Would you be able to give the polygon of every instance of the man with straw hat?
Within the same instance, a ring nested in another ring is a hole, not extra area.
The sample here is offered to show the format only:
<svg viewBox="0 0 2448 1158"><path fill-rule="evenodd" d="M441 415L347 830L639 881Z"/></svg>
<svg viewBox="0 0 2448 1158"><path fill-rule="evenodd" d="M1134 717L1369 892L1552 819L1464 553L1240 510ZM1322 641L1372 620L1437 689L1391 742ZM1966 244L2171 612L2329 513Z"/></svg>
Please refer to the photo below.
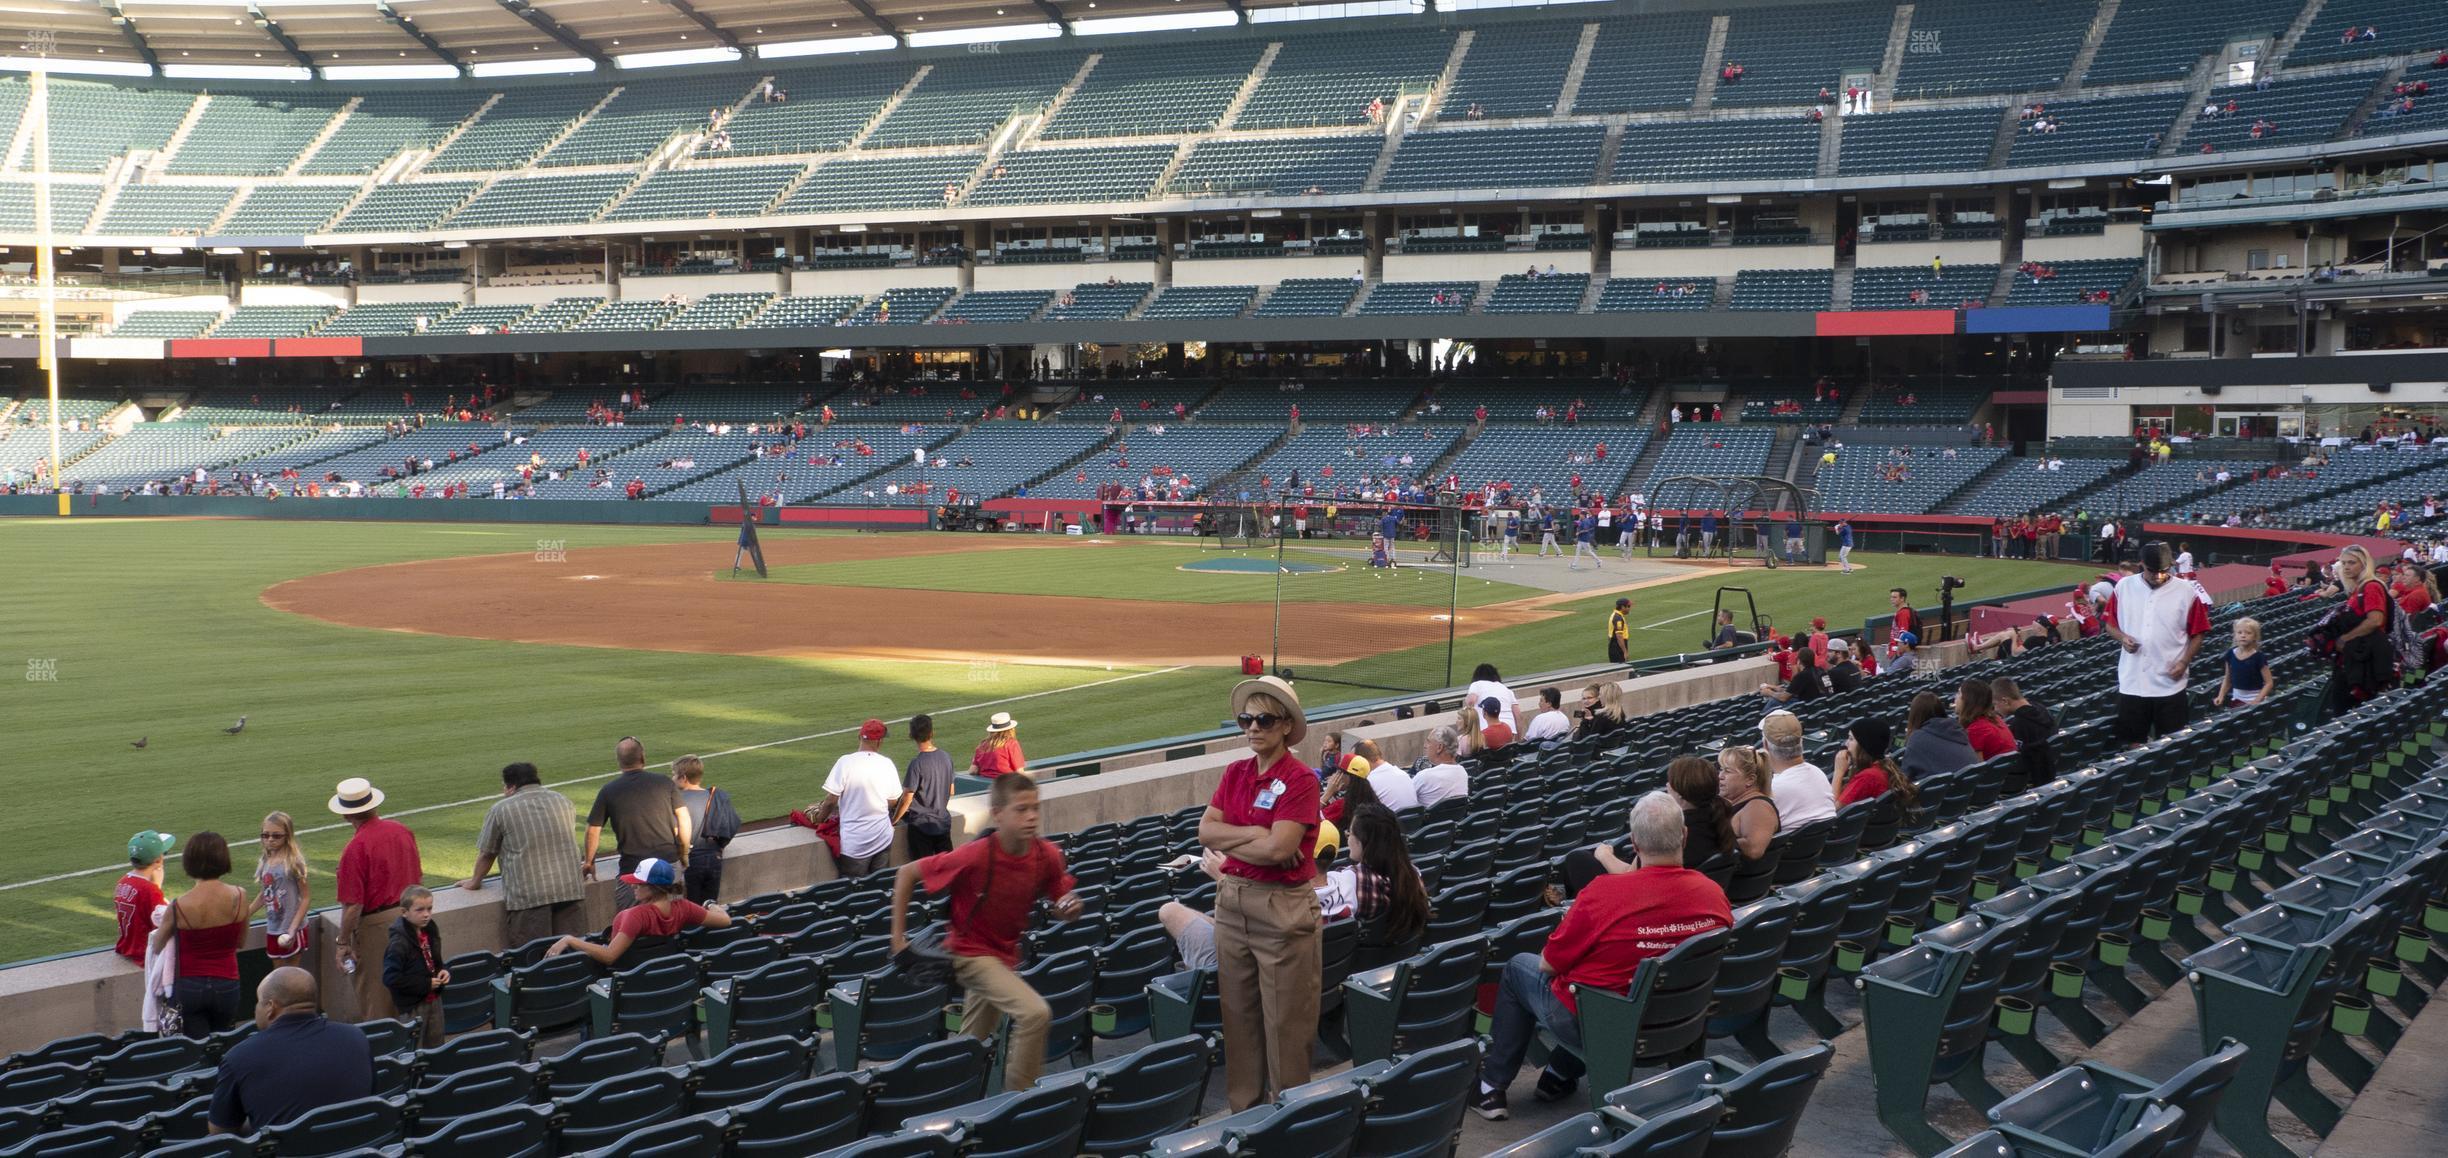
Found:
<svg viewBox="0 0 2448 1158"><path fill-rule="evenodd" d="M330 811L345 818L355 830L335 869L336 894L343 907L336 952L342 969L351 974L361 1021L396 1017L391 996L381 977L381 963L391 922L400 915L401 892L422 882L421 858L414 833L404 825L378 817L385 795L362 777L341 780L327 805Z"/></svg>

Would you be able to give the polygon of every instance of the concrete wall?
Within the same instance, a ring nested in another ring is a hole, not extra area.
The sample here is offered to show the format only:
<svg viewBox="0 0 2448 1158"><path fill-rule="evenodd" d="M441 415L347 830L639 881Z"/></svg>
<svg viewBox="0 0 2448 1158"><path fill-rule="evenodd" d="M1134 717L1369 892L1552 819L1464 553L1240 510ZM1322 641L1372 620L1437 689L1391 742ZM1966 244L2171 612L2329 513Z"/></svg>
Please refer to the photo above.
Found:
<svg viewBox="0 0 2448 1158"><path fill-rule="evenodd" d="M2054 236L2034 236L2026 238L2023 253L2025 261L2050 262L2091 259L2137 258L2143 255L2145 246L2141 225L2113 222L2100 235Z"/></svg>
<svg viewBox="0 0 2448 1158"><path fill-rule="evenodd" d="M1158 281L1156 264L1151 261L1140 262L982 264L974 270L974 289L979 290L1069 290L1081 284L1101 283L1110 278L1124 283Z"/></svg>
<svg viewBox="0 0 2448 1158"><path fill-rule="evenodd" d="M777 273L757 273L624 277L620 289L620 298L657 300L674 293L691 300L713 293L782 292L783 276Z"/></svg>
<svg viewBox="0 0 2448 1158"><path fill-rule="evenodd" d="M141 970L104 949L0 971L0 1053L33 1048L57 1037L136 1026L141 1021ZM1246 750L1235 738L1220 737L1204 743L1205 753L1044 783L1042 791L1044 831L1060 832L1184 808L1208 801L1227 766ZM743 833L726 851L723 896L733 898L800 887L836 876L831 856L807 830L785 827ZM1745 694L1775 676L1772 659L1753 657L1620 681L1627 710L1637 717ZM495 880L479 893L448 887L437 892L437 915L454 953L502 949L500 890ZM1419 756L1424 734L1447 721L1447 712L1350 728L1315 720L1299 754L1312 764L1332 732L1376 740L1388 758L1405 764ZM315 915L313 968L322 979L326 1007L336 1016L354 1015L354 998L333 954L338 932L338 909ZM613 861L607 857L587 896L587 925L601 929L612 919ZM986 800L982 793L952 800L955 842L985 826ZM1559 686L1570 708L1588 678L1515 684L1516 695L1534 704L1539 686ZM1963 662L1960 643L1923 648L1923 665L1933 670ZM245 949L261 949L261 929L251 929ZM96 890L108 889L106 878L96 878Z"/></svg>
<svg viewBox="0 0 2448 1158"><path fill-rule="evenodd" d="M1365 258L1352 256L1337 256L1230 259L1180 260L1172 264L1172 280L1174 284L1190 286L1221 285L1249 285L1265 287L1286 279L1349 278L1361 275Z"/></svg>
<svg viewBox="0 0 2448 1158"><path fill-rule="evenodd" d="M962 288L962 270L955 266L825 270L805 270L792 272L789 283L789 293L800 296L837 295L868 297L889 289L917 287L937 287Z"/></svg>
<svg viewBox="0 0 2448 1158"><path fill-rule="evenodd" d="M464 304L469 300L470 288L465 282L427 282L423 283L392 283L361 285L356 289L357 304L377 304L419 302L438 302Z"/></svg>
<svg viewBox="0 0 2448 1158"><path fill-rule="evenodd" d="M598 282L546 285L483 285L473 289L473 303L479 305L534 305L565 297L611 297L612 293L610 286Z"/></svg>
<svg viewBox="0 0 2448 1158"><path fill-rule="evenodd" d="M1856 254L1857 268L1914 267L1927 269L1933 256L1941 258L1950 265L2000 264L2002 251L2001 243L1996 240L1939 242L1917 241L1861 245ZM1764 268L1747 261L1746 268Z"/></svg>
<svg viewBox="0 0 2448 1158"><path fill-rule="evenodd" d="M350 304L350 288L345 286L321 286L274 284L248 284L241 287L240 305L297 306L346 306Z"/></svg>
<svg viewBox="0 0 2448 1158"><path fill-rule="evenodd" d="M1384 257L1381 278L1385 281L1491 281L1508 274L1522 274L1534 266L1543 271L1548 264L1554 264L1559 273L1590 273L1594 258L1586 250L1546 253L1508 251L1495 253L1427 254L1389 253Z"/></svg>
<svg viewBox="0 0 2448 1158"><path fill-rule="evenodd" d="M1833 245L1807 245L1803 246L1752 246L1728 248L1707 247L1615 250L1612 263L1613 276L1633 278L1677 278L1726 277L1734 269L1834 269L1836 256Z"/></svg>

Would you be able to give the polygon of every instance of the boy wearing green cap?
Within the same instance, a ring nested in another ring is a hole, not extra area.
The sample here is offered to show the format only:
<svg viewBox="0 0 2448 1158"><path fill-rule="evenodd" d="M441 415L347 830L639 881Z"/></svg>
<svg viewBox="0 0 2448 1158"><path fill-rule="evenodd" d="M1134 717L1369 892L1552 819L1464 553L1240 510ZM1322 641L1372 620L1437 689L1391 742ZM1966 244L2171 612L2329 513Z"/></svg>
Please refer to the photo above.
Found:
<svg viewBox="0 0 2448 1158"><path fill-rule="evenodd" d="M130 838L127 849L132 868L117 885L114 896L119 935L115 950L120 956L142 966L149 938L155 927L154 912L166 901L162 888L165 855L176 845L174 836L146 829Z"/></svg>

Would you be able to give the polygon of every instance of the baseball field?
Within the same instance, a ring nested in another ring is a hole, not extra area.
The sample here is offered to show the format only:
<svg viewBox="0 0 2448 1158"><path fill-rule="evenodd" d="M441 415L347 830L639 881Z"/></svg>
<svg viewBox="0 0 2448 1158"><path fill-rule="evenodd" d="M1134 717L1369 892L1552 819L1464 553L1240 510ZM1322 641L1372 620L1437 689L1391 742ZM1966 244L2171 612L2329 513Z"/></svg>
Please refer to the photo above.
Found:
<svg viewBox="0 0 2448 1158"><path fill-rule="evenodd" d="M0 962L104 945L112 935L109 895L130 832L221 830L251 867L253 826L270 809L296 814L322 906L343 834L323 805L339 778L368 776L420 836L431 883L462 875L502 763L531 760L584 807L622 735L640 736L654 765L693 751L752 819L805 804L861 719L933 712L942 745L964 759L990 713L1012 711L1031 759L1218 727L1240 654L1268 652L1276 579L1270 564L1222 574L1182 568L1220 555L1183 541L1087 541L1049 536L766 532L770 580L732 579L729 529L280 521L79 519L0 521L8 594L0 631L10 766L19 804L0 816ZM1697 649L1717 586L1739 582L1783 626L1820 615L1841 626L1886 611L1890 585L1932 598L1941 573L1968 579L1967 599L2071 582L2082 567L1913 556L1859 556L1857 575L1802 569L1647 573L1553 583L1562 561L1472 567L1458 584L1439 571L1370 572L1347 552L1294 551L1317 568L1286 583L1302 629L1284 648L1300 673L1359 680L1442 661L1450 606L1458 679L1480 661L1516 676L1602 660L1604 613L1619 592L1632 595L1635 656ZM1322 682L1304 688L1312 705L1377 694Z"/></svg>

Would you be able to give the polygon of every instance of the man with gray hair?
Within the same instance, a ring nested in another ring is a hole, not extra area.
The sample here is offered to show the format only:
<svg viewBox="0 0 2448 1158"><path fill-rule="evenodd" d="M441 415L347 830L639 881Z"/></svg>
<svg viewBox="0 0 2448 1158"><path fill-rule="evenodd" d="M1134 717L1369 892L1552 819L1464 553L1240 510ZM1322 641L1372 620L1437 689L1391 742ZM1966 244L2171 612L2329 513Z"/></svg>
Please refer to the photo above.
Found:
<svg viewBox="0 0 2448 1158"><path fill-rule="evenodd" d="M1682 807L1667 791L1645 794L1630 812L1630 833L1640 866L1632 872L1599 877L1580 892L1539 954L1518 954L1504 966L1494 1012L1490 1048L1483 1061L1471 1108L1488 1121L1508 1118L1507 1090L1518 1074L1533 1035L1542 1029L1560 1045L1539 1077L1534 1096L1546 1103L1572 1096L1586 1068L1578 1055L1577 987L1623 992L1644 960L1667 953L1691 937L1730 927L1733 921L1724 892L1706 876L1682 865L1686 831Z"/></svg>
<svg viewBox="0 0 2448 1158"><path fill-rule="evenodd" d="M1820 767L1803 760L1803 730L1799 719L1790 711L1775 711L1762 718L1760 726L1763 755L1772 774L1770 790L1780 821L1780 830L1789 832L1809 822L1835 818L1837 811L1829 777Z"/></svg>
<svg viewBox="0 0 2448 1158"><path fill-rule="evenodd" d="M1433 730L1425 742L1425 755L1430 764L1412 776L1411 784L1420 806L1427 807L1449 798L1467 797L1468 791L1467 771L1458 763L1459 735L1457 729L1449 725L1442 725Z"/></svg>

